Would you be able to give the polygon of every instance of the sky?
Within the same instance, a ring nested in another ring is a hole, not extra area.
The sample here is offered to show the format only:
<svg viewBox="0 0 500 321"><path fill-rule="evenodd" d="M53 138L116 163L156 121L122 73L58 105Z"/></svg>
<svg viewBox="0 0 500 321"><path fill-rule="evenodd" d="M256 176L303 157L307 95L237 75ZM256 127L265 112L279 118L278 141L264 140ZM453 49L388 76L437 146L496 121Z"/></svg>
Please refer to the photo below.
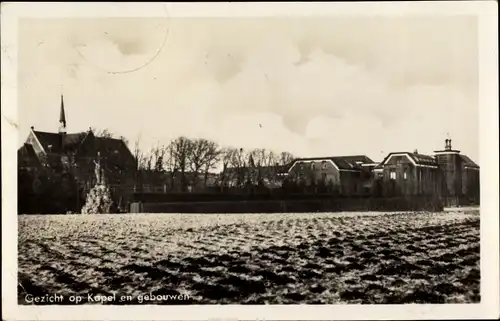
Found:
<svg viewBox="0 0 500 321"><path fill-rule="evenodd" d="M220 145L247 148L265 148L279 152L287 151L299 157L366 155L379 162L390 152L413 151L432 155L433 151L443 149L447 134L453 141L453 146L479 163L478 104L478 64L477 21L474 16L429 16L294 18L277 17L249 18L182 18L32 19L20 20L18 56L18 100L20 144L26 139L31 126L40 131L57 131L61 93L64 97L68 133L84 131L90 127L108 130L129 140L131 147L137 139L145 151L157 143L165 144L177 136L202 137L217 141Z"/></svg>

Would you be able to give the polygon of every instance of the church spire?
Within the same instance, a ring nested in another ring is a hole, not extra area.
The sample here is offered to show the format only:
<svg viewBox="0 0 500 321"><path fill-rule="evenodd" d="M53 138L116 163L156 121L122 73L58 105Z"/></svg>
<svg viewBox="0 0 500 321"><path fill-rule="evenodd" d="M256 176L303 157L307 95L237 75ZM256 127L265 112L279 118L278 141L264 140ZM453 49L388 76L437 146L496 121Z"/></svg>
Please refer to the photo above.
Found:
<svg viewBox="0 0 500 321"><path fill-rule="evenodd" d="M66 121L64 105L63 95L61 93L61 103L60 114L60 118L59 123L60 121L60 127L59 132L62 133L66 133Z"/></svg>

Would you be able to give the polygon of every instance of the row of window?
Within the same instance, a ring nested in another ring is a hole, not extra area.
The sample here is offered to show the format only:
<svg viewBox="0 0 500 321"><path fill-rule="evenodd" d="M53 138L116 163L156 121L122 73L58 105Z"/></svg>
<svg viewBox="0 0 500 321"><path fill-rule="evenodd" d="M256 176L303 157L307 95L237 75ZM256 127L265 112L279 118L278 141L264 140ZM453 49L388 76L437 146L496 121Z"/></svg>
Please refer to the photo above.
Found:
<svg viewBox="0 0 500 321"><path fill-rule="evenodd" d="M315 170L316 168L316 163L313 162L312 161L310 166L311 170ZM322 162L321 168L323 169L323 170L327 168L327 164L326 162ZM305 165L304 163L300 163L300 169L304 171Z"/></svg>
<svg viewBox="0 0 500 321"><path fill-rule="evenodd" d="M391 170L390 173L390 179L392 180L396 180L396 172L393 170ZM403 179L405 179L406 181L407 177L407 172L405 172L407 171L403 172Z"/></svg>

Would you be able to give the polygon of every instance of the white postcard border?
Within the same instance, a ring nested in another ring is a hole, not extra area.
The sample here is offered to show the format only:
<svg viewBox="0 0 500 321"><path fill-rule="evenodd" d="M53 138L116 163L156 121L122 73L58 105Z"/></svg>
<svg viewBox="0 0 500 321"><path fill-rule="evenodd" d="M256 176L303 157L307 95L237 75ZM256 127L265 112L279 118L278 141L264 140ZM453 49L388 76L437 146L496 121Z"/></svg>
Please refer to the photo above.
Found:
<svg viewBox="0 0 500 321"><path fill-rule="evenodd" d="M126 3L1 3L2 91L2 252L2 294L3 318L7 320L102 320L202 320L213 319L308 320L399 319L458 319L499 318L499 267L498 142L498 13L497 3L493 1L450 2L445 2L299 3ZM321 306L299 305L273 306L217 305L172 306L17 306L17 185L16 172L18 131L17 126L17 25L20 18L107 17L121 17L125 16L146 17L158 16L159 9L166 9L170 17L227 17L342 15L352 16L385 15L477 15L479 19L479 83L481 194L481 304L411 305L331 305Z"/></svg>

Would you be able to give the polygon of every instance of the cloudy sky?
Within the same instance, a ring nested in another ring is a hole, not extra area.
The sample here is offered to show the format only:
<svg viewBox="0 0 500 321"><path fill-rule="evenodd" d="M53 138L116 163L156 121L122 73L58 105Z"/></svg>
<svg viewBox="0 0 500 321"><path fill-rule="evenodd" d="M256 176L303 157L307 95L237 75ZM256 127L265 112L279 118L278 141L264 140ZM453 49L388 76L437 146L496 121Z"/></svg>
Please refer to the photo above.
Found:
<svg viewBox="0 0 500 321"><path fill-rule="evenodd" d="M31 126L44 131L57 131L61 92L64 95L69 133L83 131L90 127L107 129L132 141L140 138L144 150L157 142L166 143L175 136L203 137L215 140L221 144L246 148L267 148L279 151L288 151L302 157L365 154L378 162L390 151L414 151L429 153L443 147L447 132L452 137L454 147L478 161L478 78L477 21L473 16L423 17L292 18L180 18L160 19L146 18L21 20L19 27L18 78L20 140L25 140Z"/></svg>

